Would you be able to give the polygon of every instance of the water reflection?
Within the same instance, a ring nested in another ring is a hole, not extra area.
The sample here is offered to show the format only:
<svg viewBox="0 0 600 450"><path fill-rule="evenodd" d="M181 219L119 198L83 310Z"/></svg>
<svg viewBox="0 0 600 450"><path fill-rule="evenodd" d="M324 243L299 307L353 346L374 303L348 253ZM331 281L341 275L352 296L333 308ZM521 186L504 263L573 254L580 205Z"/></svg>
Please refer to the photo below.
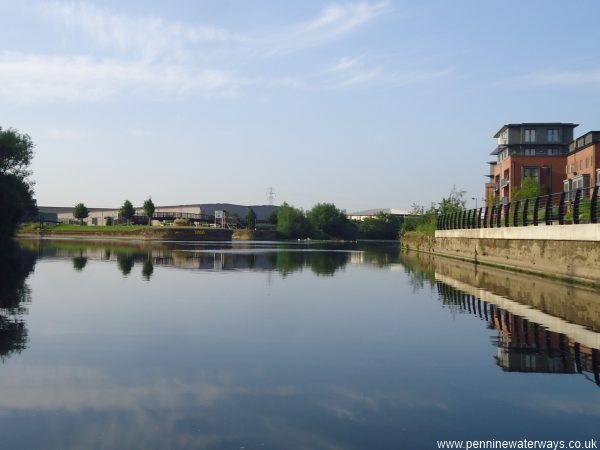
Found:
<svg viewBox="0 0 600 450"><path fill-rule="evenodd" d="M583 374L600 386L600 350L581 343L564 334L551 331L539 323L532 322L492 303L487 302L476 296L464 292L438 280L437 289L443 304L453 309L477 316L487 322L489 328L498 331L496 342L498 349L496 360L499 367L508 372L522 372ZM592 342L597 338L596 333L589 332L587 341Z"/></svg>
<svg viewBox="0 0 600 450"><path fill-rule="evenodd" d="M16 286L19 311L33 294L20 342L27 351L0 364L0 433L5 448L155 448L363 449L432 448L437 438L585 436L596 429L600 413L594 384L579 382L583 377L598 383L597 294L592 291L476 267L472 265L399 254L397 247L311 247L275 244L136 244L25 241L31 260ZM36 254L40 256L35 273L25 284L24 278L32 269ZM535 373L582 374L570 376L540 376ZM14 338L1 341L15 349ZM569 406L577 416L561 414Z"/></svg>
<svg viewBox="0 0 600 450"><path fill-rule="evenodd" d="M249 270L256 271L276 271L284 277L306 269L319 276L332 276L350 263L366 264L382 267L398 262L399 248L397 244L336 244L306 245L227 243L171 243L80 242L68 240L23 240L21 245L37 252L41 258L72 258L74 270L80 271L84 269L89 260L104 261L116 261L119 269L125 278L130 275L136 263L142 264L142 276L148 282L153 275L155 266L170 266L184 269L214 271Z"/></svg>
<svg viewBox="0 0 600 450"><path fill-rule="evenodd" d="M147 281L149 281L154 271L154 266L151 259L145 259L143 263L142 270L142 274L143 278Z"/></svg>
<svg viewBox="0 0 600 450"><path fill-rule="evenodd" d="M72 258L73 268L77 271L82 271L85 267L87 265L88 259L87 257L79 256L77 257Z"/></svg>
<svg viewBox="0 0 600 450"><path fill-rule="evenodd" d="M36 260L36 254L22 249L12 243L8 243L0 249L0 357L3 361L14 353L19 353L27 347L28 333L23 317L27 311L24 305L30 301L30 290L25 280L34 269Z"/></svg>
<svg viewBox="0 0 600 450"><path fill-rule="evenodd" d="M412 254L404 257L405 266L414 286L435 285L442 304L454 313L470 314L486 321L488 328L497 332L494 342L498 349L495 359L499 367L505 372L581 374L600 386L600 334L594 331L600 329L600 299L594 290L563 283L553 282L526 275L513 273L457 261Z"/></svg>

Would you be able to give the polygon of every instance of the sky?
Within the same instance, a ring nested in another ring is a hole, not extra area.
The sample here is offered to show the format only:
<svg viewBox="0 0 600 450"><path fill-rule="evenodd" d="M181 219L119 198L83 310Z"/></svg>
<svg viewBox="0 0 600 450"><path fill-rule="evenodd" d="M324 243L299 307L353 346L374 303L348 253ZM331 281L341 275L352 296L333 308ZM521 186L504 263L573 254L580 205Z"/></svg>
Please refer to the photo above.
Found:
<svg viewBox="0 0 600 450"><path fill-rule="evenodd" d="M276 205L285 202L307 209L320 202L329 202L348 211L382 207L410 209L412 204L428 205L448 195L453 186L464 191L469 207L482 200L494 134L507 122L575 122L577 136L600 128L598 109L600 89L600 2L589 0L570 2L547 0L438 0L299 1L245 0L46 2L0 0L0 126L29 134L36 144L32 177L39 206L70 206L82 201L89 207L118 207L127 199L139 206L150 195L157 205L222 202L245 204L268 204L267 189L273 188Z"/></svg>

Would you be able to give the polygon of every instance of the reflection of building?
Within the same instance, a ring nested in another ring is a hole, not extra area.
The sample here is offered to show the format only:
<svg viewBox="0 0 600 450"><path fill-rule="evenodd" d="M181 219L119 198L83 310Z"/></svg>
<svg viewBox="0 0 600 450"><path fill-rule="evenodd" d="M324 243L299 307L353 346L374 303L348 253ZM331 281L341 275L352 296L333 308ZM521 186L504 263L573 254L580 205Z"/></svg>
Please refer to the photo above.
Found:
<svg viewBox="0 0 600 450"><path fill-rule="evenodd" d="M570 145L565 167L566 177L563 182L563 190L566 192L579 189L586 189L599 184L600 180L600 131L591 131L575 140ZM588 190L586 195L590 195Z"/></svg>
<svg viewBox="0 0 600 450"><path fill-rule="evenodd" d="M586 346L563 334L551 331L539 324L531 322L480 298L463 292L439 280L436 287L444 305L459 311L476 315L488 322L489 326L498 332L496 361L499 367L508 372L563 373L586 373L593 374L594 382L600 386L600 349Z"/></svg>
<svg viewBox="0 0 600 450"><path fill-rule="evenodd" d="M573 373L589 372L594 373L594 362L598 357L598 350L580 344L562 334L554 333L509 312L499 310L494 316L494 324L499 333L497 363L503 370L513 372ZM596 367L596 377L598 372Z"/></svg>
<svg viewBox="0 0 600 450"><path fill-rule="evenodd" d="M523 123L504 125L494 136L497 140L497 146L491 154L496 156L498 160L490 162L491 167L490 182L486 184L486 198L488 202L493 198L499 201L510 202L515 189L520 187L522 182L526 178L531 178L537 181L542 188L542 193L547 194L561 191L566 158L570 143L573 139L573 129L578 125L571 123Z"/></svg>

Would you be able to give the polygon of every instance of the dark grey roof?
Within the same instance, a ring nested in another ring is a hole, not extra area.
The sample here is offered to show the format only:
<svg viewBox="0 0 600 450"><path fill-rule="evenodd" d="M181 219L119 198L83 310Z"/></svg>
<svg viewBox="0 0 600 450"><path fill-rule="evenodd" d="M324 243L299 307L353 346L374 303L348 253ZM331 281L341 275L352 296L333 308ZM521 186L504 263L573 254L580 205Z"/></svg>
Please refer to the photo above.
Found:
<svg viewBox="0 0 600 450"><path fill-rule="evenodd" d="M541 122L539 123L529 123L507 124L503 125L499 131L494 135L494 138L498 138L503 131L508 128L534 127L547 127L551 126L564 127L569 127L576 128L579 124L570 123L554 122Z"/></svg>

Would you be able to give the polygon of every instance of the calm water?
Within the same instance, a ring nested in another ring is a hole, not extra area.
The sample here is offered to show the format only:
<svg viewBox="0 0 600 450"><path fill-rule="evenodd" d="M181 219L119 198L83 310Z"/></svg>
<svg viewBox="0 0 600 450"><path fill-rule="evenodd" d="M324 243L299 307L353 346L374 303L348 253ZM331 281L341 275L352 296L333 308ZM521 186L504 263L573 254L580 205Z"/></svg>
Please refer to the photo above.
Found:
<svg viewBox="0 0 600 450"><path fill-rule="evenodd" d="M0 440L1 448L62 448L355 449L403 449L436 448L436 439L588 439L600 437L600 296L594 291L462 263L400 253L396 245L345 248L286 246L271 244L169 244L81 243L66 241L22 241L18 250L6 251L0 261Z"/></svg>

